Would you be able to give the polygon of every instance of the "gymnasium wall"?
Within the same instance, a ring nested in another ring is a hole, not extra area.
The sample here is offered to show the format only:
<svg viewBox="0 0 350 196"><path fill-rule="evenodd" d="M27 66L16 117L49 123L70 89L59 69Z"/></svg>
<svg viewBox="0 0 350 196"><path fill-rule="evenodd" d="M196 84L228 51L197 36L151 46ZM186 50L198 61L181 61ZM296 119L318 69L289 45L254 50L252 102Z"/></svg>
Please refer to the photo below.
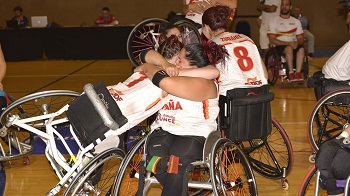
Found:
<svg viewBox="0 0 350 196"><path fill-rule="evenodd" d="M117 17L121 25L133 25L145 19L154 17L165 18L170 11L181 12L182 6L182 0L103 0L0 0L0 27L5 27L5 21L9 19L13 16L13 8L17 5L23 6L24 11L24 15L28 17L32 16L47 15L49 22L55 22L63 26L92 26L95 19L101 12L102 7L107 6L111 9L111 13ZM344 44L349 38L345 21L347 10L340 4L338 4L338 0L294 0L293 4L301 7L304 14L307 15L310 22L311 30L314 34L316 38L316 47L338 47ZM234 30L235 24L241 20L247 20L251 28L251 36L258 44L258 30L256 26L256 17L260 14L256 9L257 0L238 0L237 18L234 21L231 29Z"/></svg>

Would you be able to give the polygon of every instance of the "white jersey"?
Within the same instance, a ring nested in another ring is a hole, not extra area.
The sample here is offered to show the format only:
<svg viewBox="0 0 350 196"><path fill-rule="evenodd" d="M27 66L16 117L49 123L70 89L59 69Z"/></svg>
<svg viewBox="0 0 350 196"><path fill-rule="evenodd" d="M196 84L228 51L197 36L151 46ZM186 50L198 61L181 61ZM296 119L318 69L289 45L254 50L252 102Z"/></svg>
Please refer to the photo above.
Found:
<svg viewBox="0 0 350 196"><path fill-rule="evenodd" d="M192 12L190 9L186 14L186 18L187 18L199 24L202 24L202 17L203 13L199 14L199 13ZM188 5L192 3L201 2L205 0L186 0L186 5ZM211 0L207 0L209 1Z"/></svg>
<svg viewBox="0 0 350 196"><path fill-rule="evenodd" d="M125 81L117 84L113 86L108 86L107 88L119 107L123 115L128 119L127 123L117 130L119 134L123 133L133 127L137 125L147 118L161 109L165 102L165 95L164 91L153 84L147 77L143 72L135 72Z"/></svg>
<svg viewBox="0 0 350 196"><path fill-rule="evenodd" d="M269 29L267 33L269 34L276 35L276 39L280 40L281 41L289 42L296 41L298 35L303 35L303 30L301 24L299 20L295 18L290 16L290 17L286 19L279 16L280 17L277 17L269 23Z"/></svg>
<svg viewBox="0 0 350 196"><path fill-rule="evenodd" d="M220 45L224 45L228 52L230 56L224 62L216 65L220 72L219 81L219 91L221 95L226 95L226 91L232 89L236 88L251 87L258 87L267 84L267 79L265 78L263 66L261 58L257 47L253 41L248 37L242 34L224 32L211 40Z"/></svg>
<svg viewBox="0 0 350 196"><path fill-rule="evenodd" d="M325 78L330 78L334 79L338 81L343 81L350 80L350 40L345 44L330 58L328 60L322 69L322 72L325 76Z"/></svg>
<svg viewBox="0 0 350 196"><path fill-rule="evenodd" d="M265 24L269 24L269 22L273 20L275 18L280 15L280 10L281 0L265 0L264 5L270 5L268 6L275 5L277 6L277 8L275 12L268 12L262 11L262 23Z"/></svg>
<svg viewBox="0 0 350 196"><path fill-rule="evenodd" d="M210 132L217 130L217 125L216 121L219 111L218 98L206 100L202 102L197 102L191 101L170 95L168 95L168 101L158 113L158 115L155 121L151 126L152 130L160 127L164 130L170 133L175 135L200 136L207 137Z"/></svg>

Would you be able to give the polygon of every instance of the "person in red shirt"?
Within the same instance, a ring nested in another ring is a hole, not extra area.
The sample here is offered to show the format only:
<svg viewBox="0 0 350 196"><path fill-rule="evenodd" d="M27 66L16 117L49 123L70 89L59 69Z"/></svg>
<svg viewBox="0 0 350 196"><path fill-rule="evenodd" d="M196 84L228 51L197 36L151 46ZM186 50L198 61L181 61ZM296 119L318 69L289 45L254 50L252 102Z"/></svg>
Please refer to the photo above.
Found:
<svg viewBox="0 0 350 196"><path fill-rule="evenodd" d="M110 11L108 7L103 7L102 11L102 15L100 16L95 20L95 24L99 26L110 25L118 25L118 21L117 21L115 16L111 14L110 15Z"/></svg>

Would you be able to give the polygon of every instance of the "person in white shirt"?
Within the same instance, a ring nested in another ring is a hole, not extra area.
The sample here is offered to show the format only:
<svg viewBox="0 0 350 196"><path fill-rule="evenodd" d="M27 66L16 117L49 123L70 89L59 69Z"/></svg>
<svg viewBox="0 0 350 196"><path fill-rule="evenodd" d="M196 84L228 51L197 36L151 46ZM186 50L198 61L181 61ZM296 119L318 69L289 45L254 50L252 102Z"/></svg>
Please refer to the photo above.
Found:
<svg viewBox="0 0 350 196"><path fill-rule="evenodd" d="M301 23L297 18L291 17L291 12L292 6L290 0L282 0L280 16L278 16L272 20L269 24L268 36L271 44L275 45L276 50L280 52L285 54L289 72L289 76L288 78L290 82L303 81L303 77L301 71L305 55L305 51L303 47L304 39L303 35L303 31ZM294 74L294 64L294 60L296 65L296 70Z"/></svg>
<svg viewBox="0 0 350 196"><path fill-rule="evenodd" d="M260 47L264 54L265 55L269 47L269 43L270 43L267 33L268 29L268 26L271 20L272 20L280 14L280 10L281 0L263 0L258 3L257 9L262 12L261 13L261 24L259 30L259 37Z"/></svg>

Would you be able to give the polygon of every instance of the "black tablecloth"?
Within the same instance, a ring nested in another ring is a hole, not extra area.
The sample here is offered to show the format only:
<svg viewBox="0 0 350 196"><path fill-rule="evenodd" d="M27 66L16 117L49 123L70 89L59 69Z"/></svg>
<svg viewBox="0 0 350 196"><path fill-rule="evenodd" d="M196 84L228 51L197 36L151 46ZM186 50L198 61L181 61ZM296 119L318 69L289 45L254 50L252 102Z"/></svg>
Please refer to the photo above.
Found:
<svg viewBox="0 0 350 196"><path fill-rule="evenodd" d="M0 40L6 61L18 61L42 59L43 57L47 57L49 59L127 59L126 45L127 39L134 26L121 26L117 27L83 27L49 28L10 29L0 29Z"/></svg>

